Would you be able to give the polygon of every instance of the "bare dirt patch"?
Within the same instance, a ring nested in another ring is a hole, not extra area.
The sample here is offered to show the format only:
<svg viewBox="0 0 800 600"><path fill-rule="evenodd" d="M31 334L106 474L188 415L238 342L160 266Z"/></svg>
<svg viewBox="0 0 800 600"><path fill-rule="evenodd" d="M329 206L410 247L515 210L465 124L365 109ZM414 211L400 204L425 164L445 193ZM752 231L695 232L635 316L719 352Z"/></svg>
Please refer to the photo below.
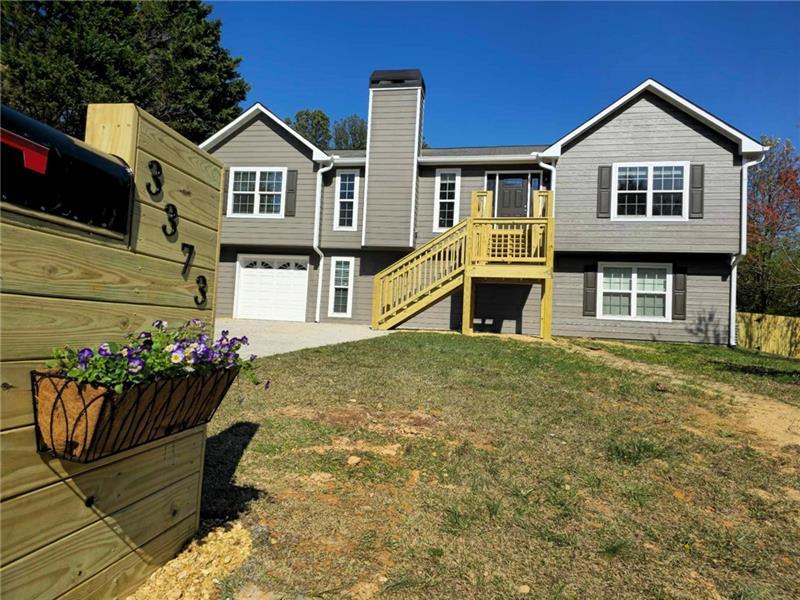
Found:
<svg viewBox="0 0 800 600"><path fill-rule="evenodd" d="M786 446L800 444L800 408L783 403L768 397L743 391L731 385L709 380L701 376L688 377L667 366L641 363L614 355L598 347L587 348L562 340L557 343L569 350L603 362L617 368L634 370L648 376L658 376L666 378L673 382L701 388L708 395L719 395L732 402L734 410L728 415L722 416L714 415L704 408L697 406L693 410L698 416L720 428L725 428L754 436L754 446L770 452L780 451ZM692 431L702 435L704 431L688 427ZM619 341L613 343L623 345Z"/></svg>
<svg viewBox="0 0 800 600"><path fill-rule="evenodd" d="M310 407L294 406L286 406L277 411L280 415L296 418L311 419L335 426L362 427L372 432L410 437L434 437L440 422L439 418L434 415L421 411L385 411L378 413L373 412L361 407L334 408L325 410L318 410Z"/></svg>

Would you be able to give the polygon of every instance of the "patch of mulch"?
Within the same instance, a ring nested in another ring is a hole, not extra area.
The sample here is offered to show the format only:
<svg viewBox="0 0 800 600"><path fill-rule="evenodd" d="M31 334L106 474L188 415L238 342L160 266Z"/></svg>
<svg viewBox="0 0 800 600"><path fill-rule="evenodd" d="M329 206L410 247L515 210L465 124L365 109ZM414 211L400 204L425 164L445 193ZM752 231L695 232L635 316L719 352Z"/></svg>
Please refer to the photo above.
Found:
<svg viewBox="0 0 800 600"><path fill-rule="evenodd" d="M130 596L128 600L205 600L219 597L218 582L241 566L249 555L252 545L250 534L238 521L228 529L221 527L210 531L204 538L194 540L175 558L153 573L145 583Z"/></svg>

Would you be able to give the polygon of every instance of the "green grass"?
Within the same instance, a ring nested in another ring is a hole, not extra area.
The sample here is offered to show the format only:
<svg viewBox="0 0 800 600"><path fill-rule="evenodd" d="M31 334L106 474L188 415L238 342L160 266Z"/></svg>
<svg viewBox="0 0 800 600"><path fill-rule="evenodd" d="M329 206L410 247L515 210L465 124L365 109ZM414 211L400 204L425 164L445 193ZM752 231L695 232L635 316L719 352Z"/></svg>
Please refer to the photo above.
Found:
<svg viewBox="0 0 800 600"><path fill-rule="evenodd" d="M686 375L701 375L715 381L734 385L745 391L757 393L800 406L800 360L738 348L733 349L722 346L652 342L627 342L623 343L593 340L578 342L585 346L597 347L618 356L644 363L668 366Z"/></svg>
<svg viewBox="0 0 800 600"><path fill-rule="evenodd" d="M357 596L364 591L392 598L512 598L521 584L531 586L531 597L578 598L707 597L711 588L724 598L793 598L800 589L797 505L785 495L786 488L800 489L798 454L788 449L769 456L747 444L752 434L740 430L728 401L664 377L623 370L565 348L496 338L400 332L387 337L260 359L256 368L273 383L268 392L237 382L209 428L222 441L237 423L252 423L253 436L242 457L231 454L233 474L216 472L226 460L215 460L205 475L217 504L231 498L259 496L241 505L240 520L254 533L251 559L221 585L229 596L251 584L266 593L332 598ZM653 350L608 345L611 352L654 363L673 352L673 367L710 378L717 371L684 346L653 345ZM707 349L709 359L776 368L774 359L720 348ZM729 384L753 390L760 376L745 369L719 371ZM698 404L720 416L721 424L703 434L690 415ZM790 397L783 374L762 385L758 391ZM353 454L362 460L348 466Z"/></svg>

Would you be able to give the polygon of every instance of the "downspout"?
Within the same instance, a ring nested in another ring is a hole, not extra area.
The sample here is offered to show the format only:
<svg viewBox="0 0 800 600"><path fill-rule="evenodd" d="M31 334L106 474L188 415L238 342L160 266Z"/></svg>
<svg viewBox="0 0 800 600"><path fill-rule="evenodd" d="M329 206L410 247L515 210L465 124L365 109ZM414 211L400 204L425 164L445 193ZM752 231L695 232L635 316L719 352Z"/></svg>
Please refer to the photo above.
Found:
<svg viewBox="0 0 800 600"><path fill-rule="evenodd" d="M737 295L737 285L738 265L741 260L747 253L747 221L748 169L752 166L760 164L765 158L765 153L758 159L743 163L742 168L740 198L741 196L740 216L740 240L739 253L731 256L729 318L729 346L735 347L737 343L737 325L736 321Z"/></svg>
<svg viewBox="0 0 800 600"><path fill-rule="evenodd" d="M550 189L553 193L554 205L555 203L556 180L557 174L556 167L547 163L543 162L540 158L537 164L551 172L551 180ZM554 210L552 215L555 215Z"/></svg>
<svg viewBox="0 0 800 600"><path fill-rule="evenodd" d="M324 270L324 254L319 247L321 223L321 204L323 175L335 166L332 158L330 164L320 168L317 172L315 203L314 223L313 240L312 245L314 252L318 255L319 259L317 290L315 313L315 322L320 322L322 290Z"/></svg>

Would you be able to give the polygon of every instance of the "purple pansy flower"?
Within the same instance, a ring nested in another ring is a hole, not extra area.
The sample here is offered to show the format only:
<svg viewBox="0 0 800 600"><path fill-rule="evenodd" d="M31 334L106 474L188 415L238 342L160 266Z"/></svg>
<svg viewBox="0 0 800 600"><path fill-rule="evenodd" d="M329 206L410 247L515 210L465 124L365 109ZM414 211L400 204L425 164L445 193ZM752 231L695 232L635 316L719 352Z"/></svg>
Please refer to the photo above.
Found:
<svg viewBox="0 0 800 600"><path fill-rule="evenodd" d="M129 346L124 346L120 351L120 356L124 357L128 357L132 355L134 353L132 348Z"/></svg>
<svg viewBox="0 0 800 600"><path fill-rule="evenodd" d="M255 354L251 354L249 358L250 361L253 361L257 359L257 355Z"/></svg>
<svg viewBox="0 0 800 600"><path fill-rule="evenodd" d="M185 356L184 352L180 349L176 349L171 352L170 357L170 363L177 364L183 362Z"/></svg>
<svg viewBox="0 0 800 600"><path fill-rule="evenodd" d="M134 374L140 373L144 369L145 363L141 358L132 357L134 358L129 358L128 363L128 372Z"/></svg>
<svg viewBox="0 0 800 600"><path fill-rule="evenodd" d="M156 320L153 322L153 326L157 329L162 330L166 327L168 323L166 321L162 320L158 319L160 320Z"/></svg>
<svg viewBox="0 0 800 600"><path fill-rule="evenodd" d="M98 354L101 356L106 357L111 356L114 354L111 352L110 345L107 343L103 343L99 345L98 350Z"/></svg>
<svg viewBox="0 0 800 600"><path fill-rule="evenodd" d="M89 348L82 348L78 353L78 361L81 362L86 363L94 356L94 352Z"/></svg>

